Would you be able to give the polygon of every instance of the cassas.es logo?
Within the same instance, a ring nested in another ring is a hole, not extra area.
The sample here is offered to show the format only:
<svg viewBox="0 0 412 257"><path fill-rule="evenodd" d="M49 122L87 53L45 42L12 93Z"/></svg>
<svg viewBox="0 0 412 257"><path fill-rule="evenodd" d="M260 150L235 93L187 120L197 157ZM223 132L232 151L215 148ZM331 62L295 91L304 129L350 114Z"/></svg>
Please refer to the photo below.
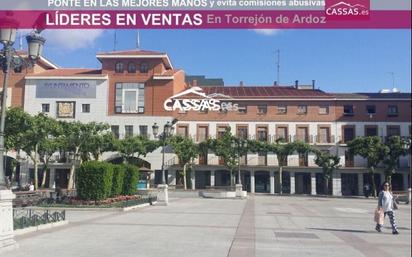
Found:
<svg viewBox="0 0 412 257"><path fill-rule="evenodd" d="M369 18L370 10L370 0L327 0L325 7L326 16L329 18L344 19L344 20L361 18L362 19Z"/></svg>

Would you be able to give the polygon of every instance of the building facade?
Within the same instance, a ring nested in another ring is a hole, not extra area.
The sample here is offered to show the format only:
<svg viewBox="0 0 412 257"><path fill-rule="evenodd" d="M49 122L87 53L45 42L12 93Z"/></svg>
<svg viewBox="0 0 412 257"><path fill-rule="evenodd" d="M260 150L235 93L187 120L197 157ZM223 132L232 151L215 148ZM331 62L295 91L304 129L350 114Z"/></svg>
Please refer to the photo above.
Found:
<svg viewBox="0 0 412 257"><path fill-rule="evenodd" d="M177 117L175 133L193 138L197 142L216 137L229 126L236 136L273 142L281 137L290 142L300 140L320 149L336 154L341 157L341 168L334 173L331 183L334 195L362 195L364 183L370 183L365 160L349 154L346 143L358 136L379 136L383 138L394 135L409 137L411 133L411 93L349 93L341 94L324 92L315 88L315 81L310 85L301 85L297 82L292 86L246 86L242 84L232 87L224 86L221 79L210 80L200 77L203 82L199 84L195 76L187 77L183 70L175 70L167 54L152 51L132 50L96 54L97 59L101 62L101 69L71 69L59 68L44 58L34 69L14 72L11 76L9 93L10 105L23 107L25 111L33 115L42 112L56 119L85 122L96 121L110 124L112 132L120 138L130 135L142 135L152 138L152 127L156 122L160 127ZM241 159L241 182L246 190L253 193L280 193L280 180L283 185L283 192L293 194L323 194L322 170L314 163L314 155L292 154L288 160L281 179L275 154L258 154L250 153ZM230 186L230 175L220 159L210 151L206 156L199 156L191 173L189 181L192 189ZM393 178L394 191L410 188L410 155L401 158L398 171ZM167 182L172 187L181 187L182 179L177 158L170 149L166 149ZM161 182L161 150L159 149L143 158L154 172L150 182L155 185ZM63 186L69 163L57 163L52 165L49 177L50 185L56 183ZM20 171L28 181L31 164L27 161ZM102 157L108 161L119 157L118 153L107 153ZM380 168L375 179L378 185L385 179ZM220 107L214 109L209 105L216 105ZM10 152L10 157L15 157L15 153Z"/></svg>

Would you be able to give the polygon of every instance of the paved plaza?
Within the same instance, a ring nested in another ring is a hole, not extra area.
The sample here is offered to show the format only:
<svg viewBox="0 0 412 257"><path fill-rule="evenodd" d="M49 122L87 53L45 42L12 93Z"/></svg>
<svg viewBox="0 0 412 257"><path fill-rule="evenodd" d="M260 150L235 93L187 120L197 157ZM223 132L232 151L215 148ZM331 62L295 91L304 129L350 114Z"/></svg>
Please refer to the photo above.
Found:
<svg viewBox="0 0 412 257"><path fill-rule="evenodd" d="M374 230L373 211L376 206L376 201L372 199L349 199L298 197L255 195L246 200L203 199L186 197L172 198L169 206L153 206L127 212L103 211L68 211L69 225L16 237L19 247L17 251L2 253L1 257L106 257L226 257L325 256L366 256L381 257L394 256L399 257L411 255L411 205L401 205L396 217L398 222L400 235L392 236L387 219L383 233L379 234Z"/></svg>

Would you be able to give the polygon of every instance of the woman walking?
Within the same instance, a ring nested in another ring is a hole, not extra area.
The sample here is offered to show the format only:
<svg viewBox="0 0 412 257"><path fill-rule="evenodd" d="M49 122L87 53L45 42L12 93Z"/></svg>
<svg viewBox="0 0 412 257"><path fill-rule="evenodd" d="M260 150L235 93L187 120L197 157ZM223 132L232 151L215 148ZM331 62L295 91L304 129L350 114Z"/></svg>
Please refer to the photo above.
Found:
<svg viewBox="0 0 412 257"><path fill-rule="evenodd" d="M390 185L388 182L384 182L382 186L383 190L379 193L378 203L378 207L379 211L383 211L384 213L384 217L389 216L389 218L392 228L392 234L397 235L395 234L399 234L395 220L394 211L396 204L393 196L390 189ZM383 224L376 223L376 228L375 228L378 232L382 232L382 230Z"/></svg>

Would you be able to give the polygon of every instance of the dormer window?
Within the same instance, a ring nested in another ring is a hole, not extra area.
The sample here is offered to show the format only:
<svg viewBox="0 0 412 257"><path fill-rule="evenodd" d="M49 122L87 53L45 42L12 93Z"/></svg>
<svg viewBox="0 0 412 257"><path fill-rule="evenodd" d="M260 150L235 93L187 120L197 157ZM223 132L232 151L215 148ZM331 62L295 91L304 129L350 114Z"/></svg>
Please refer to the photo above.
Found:
<svg viewBox="0 0 412 257"><path fill-rule="evenodd" d="M117 62L115 66L115 72L118 73L123 73L124 69L124 66L122 62Z"/></svg>
<svg viewBox="0 0 412 257"><path fill-rule="evenodd" d="M135 63L131 62L128 64L128 73L136 73L136 67Z"/></svg>
<svg viewBox="0 0 412 257"><path fill-rule="evenodd" d="M140 65L140 73L148 73L149 67L148 63L144 62L143 61Z"/></svg>

